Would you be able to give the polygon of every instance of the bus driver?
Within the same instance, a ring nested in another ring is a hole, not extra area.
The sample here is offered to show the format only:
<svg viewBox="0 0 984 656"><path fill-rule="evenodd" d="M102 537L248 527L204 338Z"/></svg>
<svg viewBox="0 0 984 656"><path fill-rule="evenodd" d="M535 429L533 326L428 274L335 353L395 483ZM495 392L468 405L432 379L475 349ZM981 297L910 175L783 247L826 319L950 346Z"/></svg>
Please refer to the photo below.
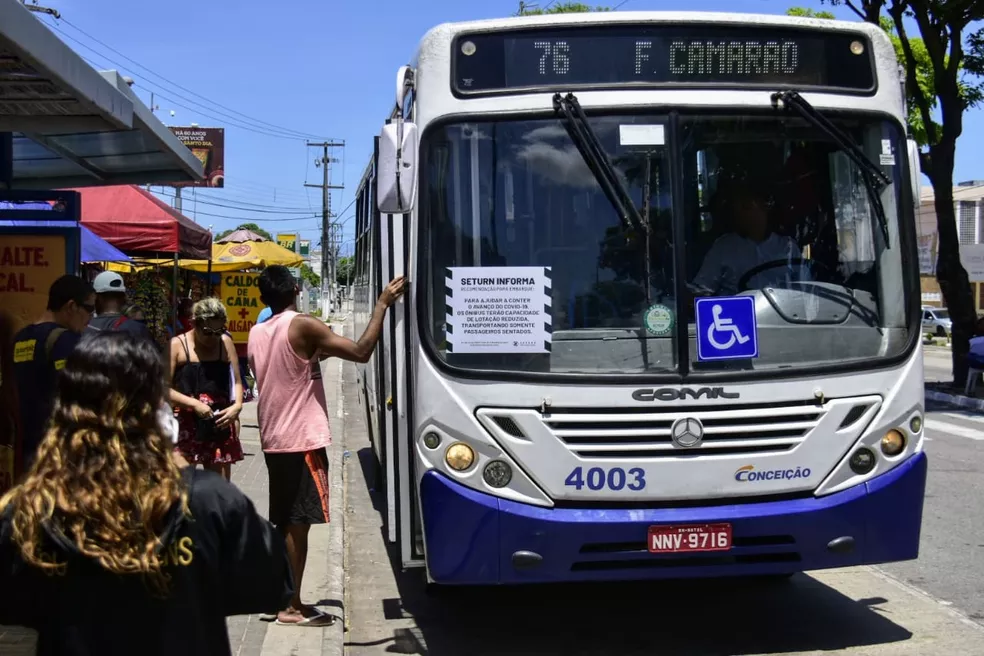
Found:
<svg viewBox="0 0 984 656"><path fill-rule="evenodd" d="M748 272L768 262L774 262L776 266L763 269L752 275L745 285L746 289L759 289L772 285L779 285L789 280L794 260L803 256L794 239L773 233L768 226L768 214L765 200L761 193L741 184L731 189L731 209L734 214L735 230L721 236L715 241L705 257L702 265L691 286L695 294L704 296L715 295L725 296L740 293L739 282ZM809 279L804 265L795 279L802 280ZM780 261L790 262L785 266L779 265Z"/></svg>

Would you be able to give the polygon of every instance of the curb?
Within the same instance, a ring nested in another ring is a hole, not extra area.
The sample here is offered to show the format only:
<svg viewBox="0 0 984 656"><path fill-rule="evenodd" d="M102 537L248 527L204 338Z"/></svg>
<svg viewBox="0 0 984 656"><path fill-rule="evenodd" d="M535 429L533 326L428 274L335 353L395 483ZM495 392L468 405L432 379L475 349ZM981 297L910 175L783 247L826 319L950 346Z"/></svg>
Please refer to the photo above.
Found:
<svg viewBox="0 0 984 656"><path fill-rule="evenodd" d="M971 398L965 396L950 394L933 390L925 390L925 399L952 405L960 407L984 411L984 399Z"/></svg>
<svg viewBox="0 0 984 656"><path fill-rule="evenodd" d="M336 614L339 619L334 626L324 629L321 656L343 656L346 626L347 626L346 593L344 583L344 521L345 517L344 480L344 457L343 450L344 440L343 381L343 361L339 360L336 387L336 404L337 408L332 426L332 446L330 450L329 463L331 475L331 484L330 510L331 528L329 536L327 574L327 584L330 597L337 600L340 604ZM339 333L344 332L344 326L339 326ZM334 364L330 359L325 368Z"/></svg>
<svg viewBox="0 0 984 656"><path fill-rule="evenodd" d="M331 602L327 604L315 602L318 607L331 606L327 611L338 618L332 627L310 628L284 627L272 622L266 631L260 656L343 656L346 617L343 563L344 503L343 490L343 437L342 362L330 359L322 363L322 376L334 366L338 366L339 377L336 381L333 401L330 387L325 385L329 404L329 419L332 432L332 445L328 447L330 487L330 523L313 526L309 537L308 558L303 585L308 594L317 595L314 599ZM332 402L335 406L332 414Z"/></svg>

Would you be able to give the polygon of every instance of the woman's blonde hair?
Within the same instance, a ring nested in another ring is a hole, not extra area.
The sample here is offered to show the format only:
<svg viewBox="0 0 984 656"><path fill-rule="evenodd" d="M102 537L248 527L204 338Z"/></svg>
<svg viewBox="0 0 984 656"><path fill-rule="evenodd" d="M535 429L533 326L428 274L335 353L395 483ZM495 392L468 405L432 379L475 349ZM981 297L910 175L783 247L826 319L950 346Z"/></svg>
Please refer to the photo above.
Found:
<svg viewBox="0 0 984 656"><path fill-rule="evenodd" d="M227 314L225 306L220 299L213 297L208 297L199 301L194 305L192 310L193 318L198 324L213 319L218 319L227 320Z"/></svg>
<svg viewBox="0 0 984 656"><path fill-rule="evenodd" d="M187 490L173 457L171 439L164 435L157 416L164 398L163 371L160 356L149 340L139 339L124 332L106 331L84 339L59 374L54 408L34 463L23 481L0 499L0 511L12 510L12 539L25 563L52 574L67 574L67 560L59 557L48 532L52 529L64 535L81 554L97 562L104 569L117 575L142 574L157 595L167 592L169 577L163 569L166 555L161 540L175 504L187 516Z"/></svg>

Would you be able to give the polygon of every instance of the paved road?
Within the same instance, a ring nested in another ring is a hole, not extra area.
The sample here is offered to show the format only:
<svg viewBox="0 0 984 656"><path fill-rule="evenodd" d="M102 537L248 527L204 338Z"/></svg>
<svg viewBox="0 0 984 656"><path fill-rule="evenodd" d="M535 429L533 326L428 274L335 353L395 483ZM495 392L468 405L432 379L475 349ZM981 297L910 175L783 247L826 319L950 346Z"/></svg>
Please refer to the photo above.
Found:
<svg viewBox="0 0 984 656"><path fill-rule="evenodd" d="M924 377L927 382L948 382L952 380L952 366L951 353L949 349L936 348L930 347L924 347Z"/></svg>
<svg viewBox="0 0 984 656"><path fill-rule="evenodd" d="M980 583L984 577L984 506L981 502L984 483L984 414L929 403L926 421L927 451L929 466L920 555L919 560L883 566L885 571L924 590L959 609L978 622L984 623L984 597Z"/></svg>
<svg viewBox="0 0 984 656"><path fill-rule="evenodd" d="M534 589L482 589L437 600L425 594L420 570L403 571L397 557L383 539L381 517L386 502L377 486L362 406L357 406L352 367L345 367L346 522L346 653L355 656L397 653L439 656L476 655L620 655L821 654L831 651L868 656L980 656L984 642L984 626L968 616L984 619L984 606L979 591L984 565L984 515L980 502L980 462L984 457L984 425L976 418L948 414L935 407L929 419L931 469L920 560L879 568L851 568L798 576L782 584L718 581L655 583L639 585L580 585Z"/></svg>

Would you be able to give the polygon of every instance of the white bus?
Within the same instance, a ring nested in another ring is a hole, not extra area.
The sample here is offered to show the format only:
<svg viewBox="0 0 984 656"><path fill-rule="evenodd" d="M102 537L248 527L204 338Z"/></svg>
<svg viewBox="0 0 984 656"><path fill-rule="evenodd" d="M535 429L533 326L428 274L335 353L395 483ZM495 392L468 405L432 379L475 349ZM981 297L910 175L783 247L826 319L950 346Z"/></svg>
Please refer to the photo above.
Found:
<svg viewBox="0 0 984 656"><path fill-rule="evenodd" d="M426 33L411 63L398 69L395 108L376 141L358 193L355 293L355 334L365 329L376 297L392 276L408 275L409 295L387 316L383 340L357 381L386 495L385 523L406 567L425 565L429 584L467 585L736 575L783 576L802 571L917 558L927 465L922 430L924 406L917 248L914 229L918 161L907 135L899 66L887 35L868 24L771 16L703 13L611 12L443 24Z"/></svg>

